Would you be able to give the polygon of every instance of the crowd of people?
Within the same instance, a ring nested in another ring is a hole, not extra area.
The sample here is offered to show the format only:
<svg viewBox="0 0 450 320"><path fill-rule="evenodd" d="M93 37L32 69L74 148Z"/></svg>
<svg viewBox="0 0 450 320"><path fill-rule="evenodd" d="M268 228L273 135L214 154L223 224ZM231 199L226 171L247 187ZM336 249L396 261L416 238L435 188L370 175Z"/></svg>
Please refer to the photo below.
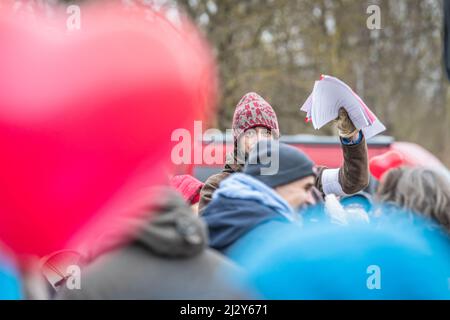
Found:
<svg viewBox="0 0 450 320"><path fill-rule="evenodd" d="M368 190L370 175L367 144L363 133L354 126L343 107L336 121L343 153L344 161L340 168L327 168L315 163L302 151L279 141L280 133L276 113L269 103L256 93L250 92L238 102L233 119L234 151L220 173L210 177L203 183L188 175L170 177L170 186L156 188L145 207L151 214L122 222L136 226L134 233L125 240L107 229L99 242L90 244L91 253L81 257L81 284L75 289L65 285L71 276L63 274L57 283L39 273L30 278L18 269L10 255L3 249L0 264L0 299L247 299L257 298L282 299L450 299L450 177L448 172L425 167L387 166L373 195ZM268 173L264 170L272 168L276 160L276 171Z"/></svg>

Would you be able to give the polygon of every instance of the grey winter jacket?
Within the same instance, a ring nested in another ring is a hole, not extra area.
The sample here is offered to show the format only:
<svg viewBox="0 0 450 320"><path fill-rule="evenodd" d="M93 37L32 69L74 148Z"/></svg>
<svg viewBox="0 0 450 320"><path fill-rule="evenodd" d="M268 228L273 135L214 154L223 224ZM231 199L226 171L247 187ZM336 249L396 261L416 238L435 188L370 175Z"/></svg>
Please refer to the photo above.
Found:
<svg viewBox="0 0 450 320"><path fill-rule="evenodd" d="M81 290L64 288L57 294L57 299L237 299L245 297L230 285L227 276L241 271L230 261L215 251L207 247L208 240L206 228L201 219L194 215L178 194L170 193L168 198L156 199L156 203L152 207L154 214L145 222L141 222L141 227L131 243L113 246L87 266L81 273ZM107 245L111 247L110 240Z"/></svg>

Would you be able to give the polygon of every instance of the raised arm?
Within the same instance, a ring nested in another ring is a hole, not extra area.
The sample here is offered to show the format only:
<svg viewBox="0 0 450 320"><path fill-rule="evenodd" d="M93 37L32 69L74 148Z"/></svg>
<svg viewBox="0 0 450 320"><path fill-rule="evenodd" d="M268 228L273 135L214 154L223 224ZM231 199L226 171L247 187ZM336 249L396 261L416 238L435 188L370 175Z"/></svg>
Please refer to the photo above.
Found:
<svg viewBox="0 0 450 320"><path fill-rule="evenodd" d="M355 128L349 117L345 109L341 108L338 118L336 122L339 132L344 158L344 163L339 169L329 169L325 167L317 167L318 171L316 183L316 187L325 194L335 194L339 196L347 195L356 193L364 189L369 183L368 153L367 146L363 133Z"/></svg>

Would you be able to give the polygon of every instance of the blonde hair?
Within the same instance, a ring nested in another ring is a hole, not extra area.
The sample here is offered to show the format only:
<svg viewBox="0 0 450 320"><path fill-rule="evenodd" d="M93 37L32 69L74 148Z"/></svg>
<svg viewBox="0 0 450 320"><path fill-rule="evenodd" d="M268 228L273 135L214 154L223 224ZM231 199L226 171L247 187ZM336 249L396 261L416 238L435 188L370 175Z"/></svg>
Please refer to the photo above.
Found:
<svg viewBox="0 0 450 320"><path fill-rule="evenodd" d="M441 171L437 171L427 168L397 168L389 171L384 178L377 192L377 198L384 202L392 203L398 206L432 218L441 224L446 230L450 232L450 176L447 172Z"/></svg>

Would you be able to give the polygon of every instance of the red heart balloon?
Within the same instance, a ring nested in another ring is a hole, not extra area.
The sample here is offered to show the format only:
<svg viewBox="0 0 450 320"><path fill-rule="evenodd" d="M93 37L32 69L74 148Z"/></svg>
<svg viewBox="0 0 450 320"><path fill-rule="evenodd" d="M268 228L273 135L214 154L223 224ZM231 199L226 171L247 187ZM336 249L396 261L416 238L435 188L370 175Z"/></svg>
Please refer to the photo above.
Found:
<svg viewBox="0 0 450 320"><path fill-rule="evenodd" d="M404 158L400 152L394 151L389 151L381 155L373 157L369 162L369 166L371 174L379 181L383 175L389 170L400 166L404 164Z"/></svg>
<svg viewBox="0 0 450 320"><path fill-rule="evenodd" d="M36 254L41 256L66 247L69 240L80 242L106 227L108 223L120 214L138 214L132 207L135 199L144 188L162 182L164 166L170 165L170 138L173 130L180 127L191 127L194 120L199 120L208 103L212 102L215 75L210 52L192 26L183 21L177 27L159 14L139 7L126 11L119 5L81 6L81 30L66 31L66 12L57 12L51 22L37 15L28 23L15 20L14 15L6 10L0 12L0 222L0 240L19 254Z"/></svg>

